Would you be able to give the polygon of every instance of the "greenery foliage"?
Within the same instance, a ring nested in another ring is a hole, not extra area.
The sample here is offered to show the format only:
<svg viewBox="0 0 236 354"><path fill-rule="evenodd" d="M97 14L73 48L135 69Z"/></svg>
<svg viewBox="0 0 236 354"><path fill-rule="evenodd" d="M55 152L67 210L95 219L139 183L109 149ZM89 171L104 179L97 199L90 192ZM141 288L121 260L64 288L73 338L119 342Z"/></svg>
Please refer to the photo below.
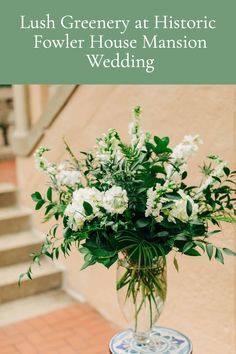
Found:
<svg viewBox="0 0 236 354"><path fill-rule="evenodd" d="M43 156L49 149L41 148L36 151L35 157L38 168L49 175L50 184L44 196L38 191L32 194L36 210L44 209L44 222L55 219L55 224L48 233L40 252L31 253L33 262L39 263L42 256L46 256L52 259L58 259L60 253L68 257L73 244L84 257L83 269L98 262L108 268L117 261L119 254L123 254L131 265L135 264L144 267L149 267L161 256L164 260L170 252L174 252L174 265L178 271L178 265L176 255L199 256L206 253L210 260L214 257L219 263L224 263L224 255L236 255L231 249L215 246L211 241L211 236L221 233L221 222L236 223L235 188L235 171L231 170L226 163L217 156L208 156L208 162L201 167L202 180L198 186L187 185L187 161L198 148L200 141L199 136L188 136L172 150L168 137L151 137L149 133L144 134L140 127L140 107L135 107L134 112L134 120L130 125L131 144L123 143L114 128L97 140L95 151L81 152L81 159L76 157L66 142L65 146L70 158L58 165L48 162ZM57 235L59 223L63 225L63 235ZM31 279L31 267L20 279L26 274Z"/></svg>

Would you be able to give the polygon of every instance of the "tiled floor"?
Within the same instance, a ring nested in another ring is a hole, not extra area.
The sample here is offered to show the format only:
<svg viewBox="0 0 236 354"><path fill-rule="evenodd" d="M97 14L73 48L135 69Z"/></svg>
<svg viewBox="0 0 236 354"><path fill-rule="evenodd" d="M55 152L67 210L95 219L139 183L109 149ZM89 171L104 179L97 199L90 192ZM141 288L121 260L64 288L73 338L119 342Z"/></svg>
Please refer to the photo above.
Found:
<svg viewBox="0 0 236 354"><path fill-rule="evenodd" d="M0 354L109 354L108 344L110 339L119 329L107 321L88 305L84 304L77 304L72 306L44 315L3 327L0 327Z"/></svg>
<svg viewBox="0 0 236 354"><path fill-rule="evenodd" d="M16 184L16 173L15 160L0 160L0 183L11 183Z"/></svg>

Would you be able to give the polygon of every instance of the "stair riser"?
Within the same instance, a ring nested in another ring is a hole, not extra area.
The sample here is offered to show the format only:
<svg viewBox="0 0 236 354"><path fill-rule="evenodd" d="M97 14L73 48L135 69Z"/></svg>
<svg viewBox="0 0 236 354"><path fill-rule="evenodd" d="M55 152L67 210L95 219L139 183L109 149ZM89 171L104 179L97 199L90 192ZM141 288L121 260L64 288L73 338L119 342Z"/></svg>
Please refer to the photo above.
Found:
<svg viewBox="0 0 236 354"><path fill-rule="evenodd" d="M0 251L0 267L5 266L6 266L30 260L29 254L35 251L39 251L41 247L41 243L37 243L39 244L27 245L23 246L19 248L13 248L5 250Z"/></svg>
<svg viewBox="0 0 236 354"><path fill-rule="evenodd" d="M31 227L31 219L29 215L21 215L23 216L18 216L11 219L5 218L7 219L0 219L0 236L4 234L9 234L18 232L23 231L29 230Z"/></svg>
<svg viewBox="0 0 236 354"><path fill-rule="evenodd" d="M10 192L1 192L0 195L0 208L3 207L8 207L16 205L17 201L17 193L14 191Z"/></svg>
<svg viewBox="0 0 236 354"><path fill-rule="evenodd" d="M32 280L22 281L20 289L17 283L10 284L4 285L0 287L0 303L4 303L10 301L22 298L47 291L60 288L62 281L62 273L58 272L58 273L49 274Z"/></svg>

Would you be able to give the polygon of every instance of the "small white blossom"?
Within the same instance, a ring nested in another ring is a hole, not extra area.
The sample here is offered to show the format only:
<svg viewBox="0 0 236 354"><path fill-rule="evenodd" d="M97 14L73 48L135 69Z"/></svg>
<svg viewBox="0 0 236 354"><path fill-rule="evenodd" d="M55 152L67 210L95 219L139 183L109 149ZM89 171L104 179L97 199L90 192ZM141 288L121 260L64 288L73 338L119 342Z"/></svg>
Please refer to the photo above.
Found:
<svg viewBox="0 0 236 354"><path fill-rule="evenodd" d="M67 207L64 214L69 217L68 225L75 231L80 230L83 226L86 221L91 221L96 217L101 215L100 210L101 203L102 199L102 192L101 192L95 188L81 188L73 192L72 201ZM91 215L87 215L83 205L85 201L89 203L93 209L93 213Z"/></svg>
<svg viewBox="0 0 236 354"><path fill-rule="evenodd" d="M121 160L123 158L123 154L119 145L120 145L120 139L118 134L114 129L110 129L108 133L109 134L103 134L102 138L98 139L97 138L96 153L96 158L99 162L104 163L110 162L111 161L115 159L117 161Z"/></svg>
<svg viewBox="0 0 236 354"><path fill-rule="evenodd" d="M179 182L181 179L182 174L186 171L187 167L188 166L184 163L179 166L178 167L179 171L176 170L172 165L168 164L165 168L166 172L166 176L168 180L172 180L174 182Z"/></svg>
<svg viewBox="0 0 236 354"><path fill-rule="evenodd" d="M49 163L43 156L44 153L48 151L49 151L49 149L45 147L39 147L34 154L35 161L36 167L39 171L42 171L47 173L50 175L54 175L58 172L57 171L55 164Z"/></svg>
<svg viewBox="0 0 236 354"><path fill-rule="evenodd" d="M128 128L128 132L131 137L131 145L134 146L135 144L138 150L145 149L145 142L149 140L150 136L149 132L145 134L142 130L140 126L140 119L139 115L135 115L134 118L134 120L129 124Z"/></svg>
<svg viewBox="0 0 236 354"><path fill-rule="evenodd" d="M56 179L58 186L63 186L74 187L78 184L80 183L81 175L82 174L78 171L66 170L62 170L56 175Z"/></svg>
<svg viewBox="0 0 236 354"><path fill-rule="evenodd" d="M168 220L168 221L173 222L175 222L175 218L185 223L189 221L190 220L197 220L198 206L189 195L185 194L184 191L180 190L179 189L178 193L181 197L181 199L175 200L175 202L173 206L169 209ZM187 211L187 204L188 200L191 204L192 208L192 212L190 216L188 216Z"/></svg>
<svg viewBox="0 0 236 354"><path fill-rule="evenodd" d="M158 199L157 189L149 188L147 192L147 199L145 215L147 217L151 215L154 216L154 217L157 222L161 222L163 220L163 216L161 215L160 214L162 206L162 204Z"/></svg>
<svg viewBox="0 0 236 354"><path fill-rule="evenodd" d="M219 177L223 177L225 173L224 174L224 169L227 165L227 163L220 159L215 160L217 161L217 165L213 171L212 170L211 176Z"/></svg>
<svg viewBox="0 0 236 354"><path fill-rule="evenodd" d="M189 158L198 150L199 146L202 142L199 136L197 135L193 136L189 135L186 135L182 141L182 142L177 145L173 150L172 155L171 153L170 159L175 166L178 167L179 171L178 170L174 168L172 164L168 164L166 167L167 179L177 182L181 180L181 177L183 173L187 170L187 165L186 163Z"/></svg>
<svg viewBox="0 0 236 354"><path fill-rule="evenodd" d="M227 163L222 160L218 158L214 161L216 161L216 166L213 170L202 183L198 191L201 192L207 188L208 186L217 182L213 177L217 177L219 178L224 176L224 168L227 167Z"/></svg>
<svg viewBox="0 0 236 354"><path fill-rule="evenodd" d="M198 150L199 146L202 142L199 136L200 135L190 136L192 135L188 135L184 137L183 141L176 146L173 150L171 157L174 161L187 161L188 157L189 158Z"/></svg>
<svg viewBox="0 0 236 354"><path fill-rule="evenodd" d="M125 190L118 186L114 186L108 190L104 193L103 200L102 204L103 204L104 209L106 209L109 213L114 214L123 214L123 213L128 207L128 198L126 190Z"/></svg>
<svg viewBox="0 0 236 354"><path fill-rule="evenodd" d="M161 222L163 220L163 216L161 214L160 215L163 204L164 203L168 201L167 199L162 196L165 195L163 194L172 192L173 190L176 186L174 182L166 181L167 182L163 185L162 185L158 183L156 184L155 188L149 188L147 192L147 198L145 216L147 217L151 215L154 216L154 217L157 222Z"/></svg>

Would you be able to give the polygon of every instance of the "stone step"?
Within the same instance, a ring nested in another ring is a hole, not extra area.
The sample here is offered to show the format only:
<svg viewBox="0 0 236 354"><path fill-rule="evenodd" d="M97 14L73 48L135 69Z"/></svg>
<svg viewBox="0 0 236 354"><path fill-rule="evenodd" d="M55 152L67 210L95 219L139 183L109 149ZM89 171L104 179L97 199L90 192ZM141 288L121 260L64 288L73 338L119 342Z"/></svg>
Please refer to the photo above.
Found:
<svg viewBox="0 0 236 354"><path fill-rule="evenodd" d="M9 234L23 231L28 230L31 228L31 213L29 210L21 208L15 207L10 207L6 208L0 208L0 236L4 234Z"/></svg>
<svg viewBox="0 0 236 354"><path fill-rule="evenodd" d="M50 290L57 289L61 286L62 280L62 273L61 269L53 264L46 260L43 260L40 267L36 265L32 268L33 270L33 280L30 280L26 277L22 279L21 285L22 286L18 287L18 279L20 274L26 272L29 266L29 262L21 263L0 268L0 303L4 303L10 301L41 293Z"/></svg>
<svg viewBox="0 0 236 354"><path fill-rule="evenodd" d="M62 290L55 290L36 295L27 297L22 299L16 300L2 304L0 304L0 326L10 325L9 324L28 319L33 317L42 315L77 303L76 301Z"/></svg>
<svg viewBox="0 0 236 354"><path fill-rule="evenodd" d="M40 250L42 244L42 240L36 232L30 231L21 232L17 233L2 235L0 238L0 267L10 265L27 261L31 261L29 255L31 252Z"/></svg>
<svg viewBox="0 0 236 354"><path fill-rule="evenodd" d="M17 202L17 191L15 186L11 184L3 183L1 184L0 185L0 208L5 207L14 206Z"/></svg>
<svg viewBox="0 0 236 354"><path fill-rule="evenodd" d="M7 160L13 160L14 158L14 154L12 148L13 147L7 146L0 146L0 161Z"/></svg>

